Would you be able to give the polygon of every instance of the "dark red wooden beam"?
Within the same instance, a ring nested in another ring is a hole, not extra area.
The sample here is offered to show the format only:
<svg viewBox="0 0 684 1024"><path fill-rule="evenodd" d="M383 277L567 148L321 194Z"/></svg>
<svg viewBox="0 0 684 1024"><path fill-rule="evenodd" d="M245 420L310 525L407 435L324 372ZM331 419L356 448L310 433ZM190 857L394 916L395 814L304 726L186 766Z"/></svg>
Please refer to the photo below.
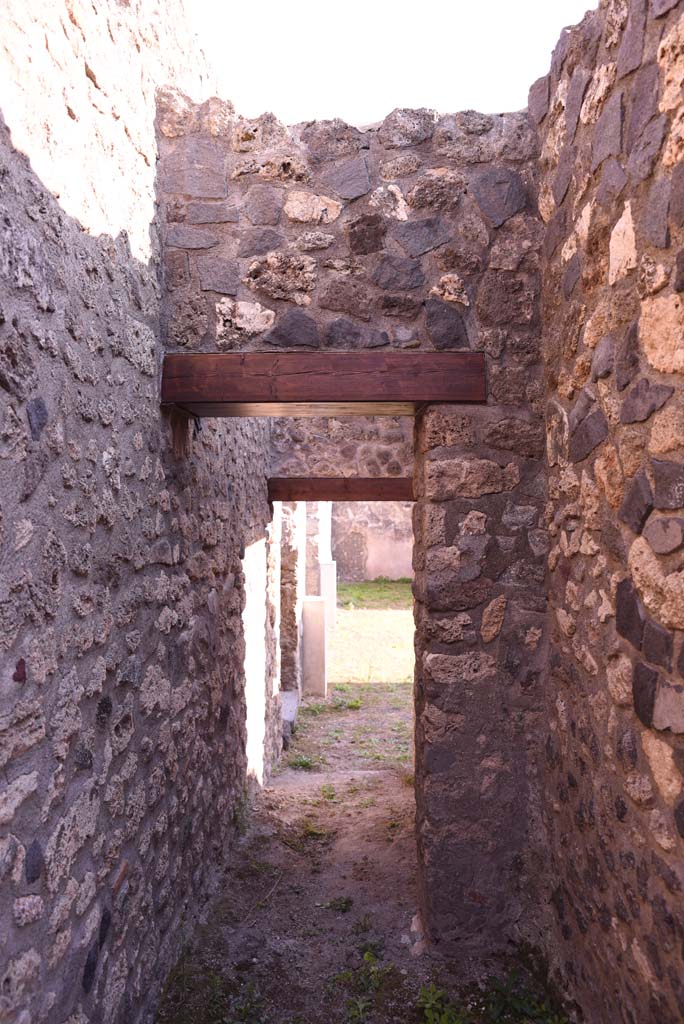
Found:
<svg viewBox="0 0 684 1024"><path fill-rule="evenodd" d="M284 416L412 414L425 403L470 403L486 401L484 354L465 351L438 352L422 351L365 351L311 352L197 353L167 354L164 360L162 380L162 402L179 406L198 416L248 416L263 415Z"/></svg>
<svg viewBox="0 0 684 1024"><path fill-rule="evenodd" d="M412 477L387 478L328 477L287 477L269 479L268 484L269 501L414 501Z"/></svg>

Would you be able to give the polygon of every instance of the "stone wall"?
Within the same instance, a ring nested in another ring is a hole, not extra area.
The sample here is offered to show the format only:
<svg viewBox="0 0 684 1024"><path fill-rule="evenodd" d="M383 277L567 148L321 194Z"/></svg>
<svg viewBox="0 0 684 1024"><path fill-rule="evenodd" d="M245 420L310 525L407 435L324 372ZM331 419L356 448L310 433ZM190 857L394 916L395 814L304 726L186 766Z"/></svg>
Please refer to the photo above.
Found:
<svg viewBox="0 0 684 1024"><path fill-rule="evenodd" d="M413 540L412 523L412 502L334 502L332 512L332 553L337 565L337 576L340 581L355 582L375 579L382 576L392 579L412 577Z"/></svg>
<svg viewBox="0 0 684 1024"><path fill-rule="evenodd" d="M490 948L533 931L519 926L536 902L534 885L527 900L520 894L538 869L530 851L538 839L531 792L533 767L527 755L538 712L545 535L538 522L545 493L541 474L543 393L539 350L538 254L542 231L536 210L536 132L525 113L489 116L468 112L440 117L430 110L395 110L379 127L362 132L339 121L308 123L285 129L269 114L248 122L223 105L224 119L213 135L203 126L196 108L177 92L166 98L161 176L167 222L166 261L173 279L168 326L169 343L180 350L373 348L470 349L486 353L491 407L485 417L440 409L426 416L419 431L418 500L416 513L417 681L417 780L422 906L432 938ZM412 464L404 425L336 421L276 425L273 444L278 471L399 476Z"/></svg>
<svg viewBox="0 0 684 1024"><path fill-rule="evenodd" d="M551 533L549 581L553 634L545 718L548 722L544 792L556 922L549 946L571 991L591 1021L680 1022L684 1008L682 865L684 717L684 600L683 596L684 418L681 380L684 324L684 5L673 0L611 0L560 39L549 76L532 87L531 108L542 134L540 209L547 223L544 268L544 345L548 394L549 526Z"/></svg>
<svg viewBox="0 0 684 1024"><path fill-rule="evenodd" d="M414 510L416 626L416 771L418 844L423 867L420 877L423 917L432 938L475 957L504 952L519 943L542 950L546 923L543 903L546 860L540 817L538 754L546 658L544 564L548 544L543 522L545 491L543 424L511 392L508 404L466 411L451 407L431 406L416 424L416 501ZM528 371L538 379L539 367Z"/></svg>
<svg viewBox="0 0 684 1024"><path fill-rule="evenodd" d="M4 912L0 961L0 1019L21 1024L150 1021L159 987L227 855L235 817L241 815L246 782L243 611L251 546L264 546L257 609L265 668L252 697L273 706L277 615L266 589L269 552L264 427L253 423L205 424L177 430L185 454L175 456L170 425L159 412L160 298L155 201L154 87L199 67L178 3L76 3L4 5L2 40L2 95L10 128L0 128L0 659L0 898ZM279 744L266 722L261 760Z"/></svg>

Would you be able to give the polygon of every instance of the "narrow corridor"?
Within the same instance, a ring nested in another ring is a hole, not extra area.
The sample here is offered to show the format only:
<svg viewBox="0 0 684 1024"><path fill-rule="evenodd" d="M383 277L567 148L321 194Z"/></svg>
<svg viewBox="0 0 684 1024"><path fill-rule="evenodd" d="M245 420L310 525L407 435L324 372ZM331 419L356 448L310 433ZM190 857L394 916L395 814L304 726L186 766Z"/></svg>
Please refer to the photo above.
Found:
<svg viewBox="0 0 684 1024"><path fill-rule="evenodd" d="M561 1021L528 995L513 1014L479 1013L491 996L471 994L484 979L466 961L450 964L425 947L417 917L413 774L413 629L410 582L340 584L336 627L331 636L330 694L326 699L308 697L302 706L297 730L277 772L246 816L225 878L206 922L172 974L156 1024L424 1024L466 1024L471 1021ZM445 993L466 990L457 1008ZM491 963L491 974L501 974L506 965ZM509 1010L518 998L511 990ZM525 1007L540 1010L527 1016Z"/></svg>

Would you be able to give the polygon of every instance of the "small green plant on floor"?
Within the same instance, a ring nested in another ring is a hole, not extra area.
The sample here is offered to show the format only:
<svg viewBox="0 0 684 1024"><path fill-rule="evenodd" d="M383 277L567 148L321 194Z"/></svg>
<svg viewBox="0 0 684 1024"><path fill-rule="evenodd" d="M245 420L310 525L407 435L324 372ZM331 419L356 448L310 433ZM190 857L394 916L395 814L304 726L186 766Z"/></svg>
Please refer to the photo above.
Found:
<svg viewBox="0 0 684 1024"><path fill-rule="evenodd" d="M448 1000L446 992L433 983L422 987L418 996L417 1005L422 1012L421 1024L467 1024L466 1018L462 1015L454 1004Z"/></svg>
<svg viewBox="0 0 684 1024"><path fill-rule="evenodd" d="M347 1017L349 1024L363 1024L367 1019L368 1014L372 1007L372 1003L371 999L365 996L357 996L350 999L347 1003Z"/></svg>
<svg viewBox="0 0 684 1024"><path fill-rule="evenodd" d="M372 918L370 914L366 913L357 921L356 921L352 927L352 933L357 934L366 934L371 930L372 924Z"/></svg>
<svg viewBox="0 0 684 1024"><path fill-rule="evenodd" d="M489 981L486 996L486 1008L491 1021L516 1023L529 1021L544 1024L565 1024L564 1019L553 1011L546 1000L542 1000L522 985L516 972L511 972L504 981L494 978Z"/></svg>
<svg viewBox="0 0 684 1024"><path fill-rule="evenodd" d="M533 993L519 979L518 975L513 972L504 980L493 978L489 980L485 988L469 994L467 1007L450 999L445 991L433 983L422 987L416 1001L416 1006L421 1015L419 1024L567 1024L566 1019L555 1012L546 1000Z"/></svg>
<svg viewBox="0 0 684 1024"><path fill-rule="evenodd" d="M316 760L308 755L299 753L291 756L288 761L289 766L294 769L310 771L316 767Z"/></svg>
<svg viewBox="0 0 684 1024"><path fill-rule="evenodd" d="M228 1011L221 1024L268 1024L263 1001L255 985L250 982L242 991L230 999Z"/></svg>
<svg viewBox="0 0 684 1024"><path fill-rule="evenodd" d="M347 913L350 911L353 904L353 899L347 895L343 897L337 897L329 901L327 907L332 910L342 913Z"/></svg>

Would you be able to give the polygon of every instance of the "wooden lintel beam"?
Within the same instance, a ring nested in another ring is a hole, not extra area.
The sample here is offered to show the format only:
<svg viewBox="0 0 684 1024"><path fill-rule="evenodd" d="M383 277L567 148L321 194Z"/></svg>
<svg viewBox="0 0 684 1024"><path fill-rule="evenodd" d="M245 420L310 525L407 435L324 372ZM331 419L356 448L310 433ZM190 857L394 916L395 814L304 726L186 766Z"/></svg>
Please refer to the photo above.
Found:
<svg viewBox="0 0 684 1024"><path fill-rule="evenodd" d="M480 403L486 400L484 354L461 350L448 352L363 350L342 352L175 353L165 356L162 379L162 403L179 406L197 416L407 415L428 403Z"/></svg>
<svg viewBox="0 0 684 1024"><path fill-rule="evenodd" d="M268 479L268 495L270 501L414 501L413 482L412 477L385 478L334 477L280 477Z"/></svg>

